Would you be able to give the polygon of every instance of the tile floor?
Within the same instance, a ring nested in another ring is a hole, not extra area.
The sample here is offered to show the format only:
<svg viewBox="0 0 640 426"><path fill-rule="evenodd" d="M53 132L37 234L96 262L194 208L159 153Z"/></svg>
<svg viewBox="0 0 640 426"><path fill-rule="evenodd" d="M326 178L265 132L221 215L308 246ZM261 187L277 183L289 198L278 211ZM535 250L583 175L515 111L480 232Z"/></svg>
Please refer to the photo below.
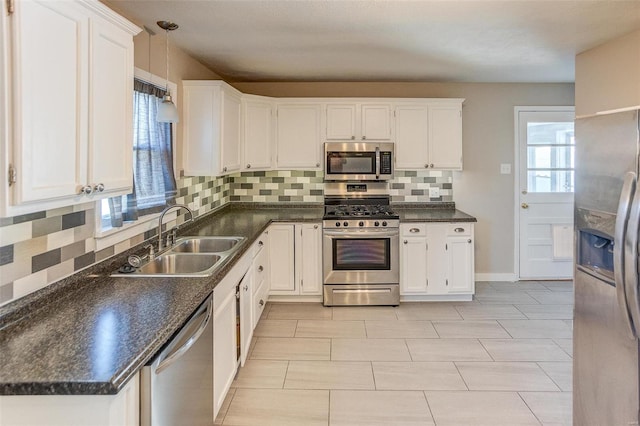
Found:
<svg viewBox="0 0 640 426"><path fill-rule="evenodd" d="M474 302L438 303L404 303L397 307L324 307L320 304L268 304L257 327L249 359L240 370L216 421L218 425L276 426L347 425L459 425L463 426L534 425L571 425L573 285L568 281L541 282L477 282Z"/></svg>

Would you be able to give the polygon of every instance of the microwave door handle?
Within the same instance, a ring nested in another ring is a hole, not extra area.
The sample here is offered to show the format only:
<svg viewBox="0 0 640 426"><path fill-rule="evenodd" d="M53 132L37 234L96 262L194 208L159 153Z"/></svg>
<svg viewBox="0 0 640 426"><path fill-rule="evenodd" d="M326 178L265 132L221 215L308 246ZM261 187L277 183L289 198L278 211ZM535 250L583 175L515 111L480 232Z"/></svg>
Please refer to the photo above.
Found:
<svg viewBox="0 0 640 426"><path fill-rule="evenodd" d="M380 161L381 163L380 154L380 148L378 147L376 147L376 179L379 179L380 177Z"/></svg>
<svg viewBox="0 0 640 426"><path fill-rule="evenodd" d="M627 274L636 274L638 269L633 266L638 262L630 257L633 251L632 244L629 240L630 236L628 230L629 218L633 203L632 204L633 195L636 189L636 175L630 171L625 176L618 207L614 236L614 273L616 293L620 311L626 326L627 333L630 338L635 338L635 334L626 293L625 288L627 284ZM635 251L637 255L637 247Z"/></svg>
<svg viewBox="0 0 640 426"><path fill-rule="evenodd" d="M636 183L635 192L628 215L628 218L624 243L624 286L623 286L626 302L626 310L621 306L625 320L631 319L628 324L630 337L634 339L637 338L638 327L640 324L640 298L638 292L638 240L640 228L640 188Z"/></svg>

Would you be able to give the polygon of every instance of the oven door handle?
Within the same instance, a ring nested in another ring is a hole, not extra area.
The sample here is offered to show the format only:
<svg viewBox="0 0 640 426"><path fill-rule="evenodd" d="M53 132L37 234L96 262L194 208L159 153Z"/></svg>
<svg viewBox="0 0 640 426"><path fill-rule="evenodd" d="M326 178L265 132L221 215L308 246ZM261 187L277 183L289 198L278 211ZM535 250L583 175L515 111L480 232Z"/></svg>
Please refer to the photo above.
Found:
<svg viewBox="0 0 640 426"><path fill-rule="evenodd" d="M360 238L369 236L373 238L383 236L399 236L399 231L395 229L394 230L380 229L373 229L367 228L369 229L337 230L324 230L323 233L328 236L336 236L350 238Z"/></svg>

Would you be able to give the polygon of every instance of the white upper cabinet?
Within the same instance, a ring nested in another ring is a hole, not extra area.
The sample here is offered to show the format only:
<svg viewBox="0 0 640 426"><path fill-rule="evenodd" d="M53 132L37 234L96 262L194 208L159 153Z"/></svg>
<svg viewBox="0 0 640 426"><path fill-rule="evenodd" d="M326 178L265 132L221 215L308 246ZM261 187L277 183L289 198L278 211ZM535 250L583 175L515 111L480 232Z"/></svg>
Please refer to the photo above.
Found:
<svg viewBox="0 0 640 426"><path fill-rule="evenodd" d="M462 99L453 99L436 103L428 102L396 105L394 113L395 117L396 169L431 169L462 170Z"/></svg>
<svg viewBox="0 0 640 426"><path fill-rule="evenodd" d="M15 11L3 19L2 32L10 40L3 45L4 83L7 87L3 94L3 104L9 106L4 116L8 130L3 136L7 155L2 162L2 172L15 171L15 178L0 200L0 212L3 216L21 214L77 203L85 202L130 191L132 186L132 162L133 36L141 30L97 1L71 1L59 2L33 0L13 2Z"/></svg>
<svg viewBox="0 0 640 426"><path fill-rule="evenodd" d="M272 150L274 131L273 102L268 98L263 98L255 96L246 96L243 100L243 164L242 168L245 170L262 170L272 168Z"/></svg>
<svg viewBox="0 0 640 426"><path fill-rule="evenodd" d="M321 103L282 103L277 106L276 167L280 169L318 169L322 167L321 156L322 145L320 133Z"/></svg>
<svg viewBox="0 0 640 426"><path fill-rule="evenodd" d="M183 81L183 124L184 174L190 176L219 176L240 170L241 162L240 128L241 108L241 93L222 81L198 80Z"/></svg>
<svg viewBox="0 0 640 426"><path fill-rule="evenodd" d="M391 140L391 104L361 103L331 103L326 105L326 134L325 136L327 140Z"/></svg>
<svg viewBox="0 0 640 426"><path fill-rule="evenodd" d="M450 106L440 105L429 105L429 135L428 139L429 151L429 163L431 168L441 169L462 170L462 109L461 105Z"/></svg>

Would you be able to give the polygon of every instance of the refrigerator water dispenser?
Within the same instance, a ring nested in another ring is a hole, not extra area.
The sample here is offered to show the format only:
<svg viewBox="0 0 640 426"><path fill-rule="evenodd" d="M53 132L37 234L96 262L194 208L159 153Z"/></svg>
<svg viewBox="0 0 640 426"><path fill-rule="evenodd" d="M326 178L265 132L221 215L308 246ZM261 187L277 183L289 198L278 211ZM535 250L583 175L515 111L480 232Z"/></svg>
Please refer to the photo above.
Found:
<svg viewBox="0 0 640 426"><path fill-rule="evenodd" d="M607 276L612 277L614 272L613 260L614 244L613 237L605 236L601 234L597 234L590 230L579 230L578 255L577 264Z"/></svg>

